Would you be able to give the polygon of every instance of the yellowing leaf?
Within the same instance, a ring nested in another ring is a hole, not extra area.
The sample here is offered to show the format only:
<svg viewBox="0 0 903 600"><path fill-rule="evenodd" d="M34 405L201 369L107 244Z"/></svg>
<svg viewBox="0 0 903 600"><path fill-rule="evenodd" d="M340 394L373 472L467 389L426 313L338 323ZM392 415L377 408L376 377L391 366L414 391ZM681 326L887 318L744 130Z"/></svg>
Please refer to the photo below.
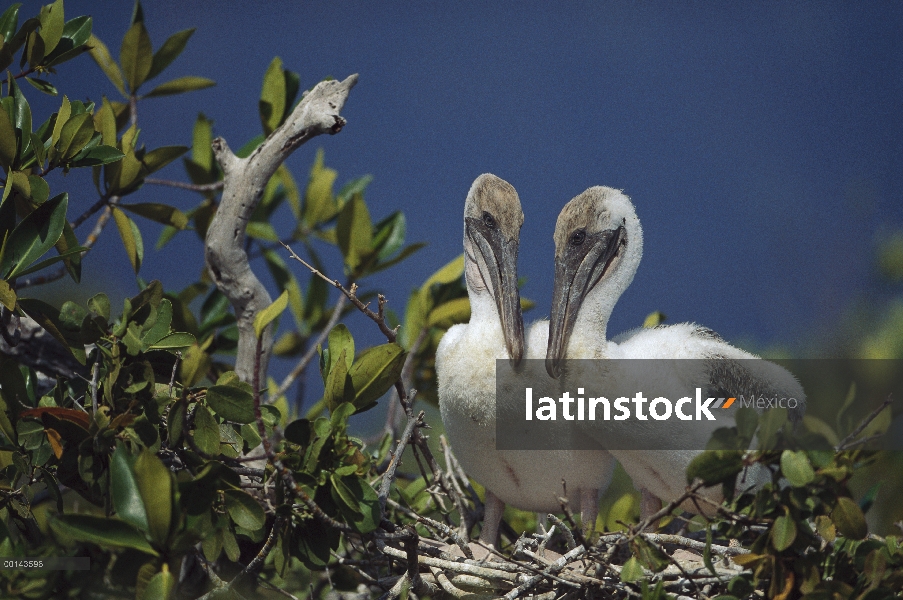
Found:
<svg viewBox="0 0 903 600"><path fill-rule="evenodd" d="M654 312L649 314L645 319L643 325L644 328L652 328L656 327L665 321L667 318L665 314L659 311Z"/></svg>
<svg viewBox="0 0 903 600"><path fill-rule="evenodd" d="M173 504L172 493L173 477L170 471L151 450L145 450L135 459L134 470L138 487L147 512L148 526L151 539L161 545L168 537L172 521Z"/></svg>
<svg viewBox="0 0 903 600"><path fill-rule="evenodd" d="M15 308L16 300L17 297L14 289L9 284L7 281L0 279L0 303L12 312Z"/></svg>
<svg viewBox="0 0 903 600"><path fill-rule="evenodd" d="M129 86L129 90L134 93L146 79L151 70L153 58L153 50L151 41L143 22L139 21L133 24L123 38L120 51L120 61L125 79Z"/></svg>
<svg viewBox="0 0 903 600"><path fill-rule="evenodd" d="M452 282L458 279L463 275L464 269L464 255L462 254L441 268L428 278L425 283L421 286L421 290L429 290L434 284L444 284Z"/></svg>
<svg viewBox="0 0 903 600"><path fill-rule="evenodd" d="M258 338L262 336L265 328L284 311L288 303L288 291L283 291L277 299L269 306L258 313L255 317L254 324L255 332Z"/></svg>
<svg viewBox="0 0 903 600"><path fill-rule="evenodd" d="M448 328L455 324L468 322L471 314L470 302L467 296L462 298L458 298L442 304L431 311L427 321L427 326L434 327Z"/></svg>
<svg viewBox="0 0 903 600"><path fill-rule="evenodd" d="M184 76L159 85L143 96L146 97L157 97L178 94L207 88L216 85L215 81L208 78L193 76Z"/></svg>
<svg viewBox="0 0 903 600"><path fill-rule="evenodd" d="M56 47L61 39L65 23L64 14L63 0L56 0L53 4L47 5L41 8L39 18L41 25L40 36L44 43L44 49L45 55L49 55Z"/></svg>
<svg viewBox="0 0 903 600"><path fill-rule="evenodd" d="M124 86L122 73L119 67L112 57L111 53L105 44L92 33L88 41L89 53L101 69L124 97L126 94Z"/></svg>
<svg viewBox="0 0 903 600"><path fill-rule="evenodd" d="M358 267L363 256L371 250L372 234L372 223L367 206L361 194L355 194L351 199L342 209L339 215L336 227L336 233L339 247L345 260L346 265L353 270Z"/></svg>
<svg viewBox="0 0 903 600"><path fill-rule="evenodd" d="M112 206L112 213L118 229L127 254L136 274L138 273L143 259L143 243L140 232L134 222L118 208Z"/></svg>
<svg viewBox="0 0 903 600"><path fill-rule="evenodd" d="M333 217L336 212L336 205L332 190L337 174L335 170L324 166L324 155L323 150L319 149L312 167L304 199L304 218L308 226L312 227Z"/></svg>
<svg viewBox="0 0 903 600"><path fill-rule="evenodd" d="M282 66L282 60L276 56L270 64L264 77L259 104L260 116L264 131L267 135L280 125L284 116L286 108L286 81Z"/></svg>
<svg viewBox="0 0 903 600"><path fill-rule="evenodd" d="M782 473L792 486L797 487L801 487L812 482L815 478L815 474L813 469L805 452L800 451L796 452L789 450L785 450L782 454L780 463Z"/></svg>

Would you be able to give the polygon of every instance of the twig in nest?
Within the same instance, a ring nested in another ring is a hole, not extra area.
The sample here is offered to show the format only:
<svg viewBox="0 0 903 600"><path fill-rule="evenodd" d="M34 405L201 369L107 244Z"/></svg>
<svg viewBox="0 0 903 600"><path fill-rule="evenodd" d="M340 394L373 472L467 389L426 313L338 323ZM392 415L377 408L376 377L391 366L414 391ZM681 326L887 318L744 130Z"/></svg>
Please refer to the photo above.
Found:
<svg viewBox="0 0 903 600"><path fill-rule="evenodd" d="M391 458L387 469L383 476L378 498L380 504L381 516L385 518L385 507L390 491L391 486L394 482L396 469L416 427L421 424L425 413L422 411L415 417L409 417L408 422L400 440L393 451L390 452Z"/></svg>

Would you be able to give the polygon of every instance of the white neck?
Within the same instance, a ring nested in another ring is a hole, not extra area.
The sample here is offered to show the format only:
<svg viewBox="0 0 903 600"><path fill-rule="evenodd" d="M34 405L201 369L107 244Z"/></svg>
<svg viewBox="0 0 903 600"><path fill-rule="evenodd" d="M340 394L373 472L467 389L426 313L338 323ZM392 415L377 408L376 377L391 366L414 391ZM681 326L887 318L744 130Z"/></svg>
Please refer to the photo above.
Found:
<svg viewBox="0 0 903 600"><path fill-rule="evenodd" d="M471 260L470 256L480 256L478 250L472 247L469 239L465 235L465 277L471 309L470 324L479 324L480 328L497 329L501 339L501 320L492 290L488 272L486 276L485 281L480 272L480 268L477 262Z"/></svg>

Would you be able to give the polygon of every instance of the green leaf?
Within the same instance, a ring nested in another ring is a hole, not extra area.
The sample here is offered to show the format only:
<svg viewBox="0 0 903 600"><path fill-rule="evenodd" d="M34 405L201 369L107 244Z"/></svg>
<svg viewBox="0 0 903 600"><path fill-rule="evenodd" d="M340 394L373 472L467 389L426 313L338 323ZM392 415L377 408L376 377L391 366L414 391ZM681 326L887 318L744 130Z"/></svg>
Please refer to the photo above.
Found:
<svg viewBox="0 0 903 600"><path fill-rule="evenodd" d="M135 273L137 274L143 260L143 242L139 231L135 223L117 207L112 207L112 212L124 246Z"/></svg>
<svg viewBox="0 0 903 600"><path fill-rule="evenodd" d="M172 349L188 347L196 343L195 337L191 333L175 332L166 336L150 345L148 349Z"/></svg>
<svg viewBox="0 0 903 600"><path fill-rule="evenodd" d="M219 416L228 421L239 423L250 423L255 421L254 403L252 394L240 388L227 385L215 385L207 388L207 403Z"/></svg>
<svg viewBox="0 0 903 600"><path fill-rule="evenodd" d="M204 89L216 85L215 81L208 78L193 76L184 76L159 85L143 96L146 98L166 96Z"/></svg>
<svg viewBox="0 0 903 600"><path fill-rule="evenodd" d="M57 262L66 260L90 250L86 247L77 247L68 250L62 254L46 259L36 263L24 270L17 273L17 276L24 276L41 270Z"/></svg>
<svg viewBox="0 0 903 600"><path fill-rule="evenodd" d="M462 254L445 265L428 278L420 289L428 292L432 286L438 284L446 284L457 280L462 277L464 270L464 255Z"/></svg>
<svg viewBox="0 0 903 600"><path fill-rule="evenodd" d="M212 131L213 121L207 118L203 113L199 113L193 129L192 148L192 161L209 173L214 167L214 162L212 148Z"/></svg>
<svg viewBox="0 0 903 600"><path fill-rule="evenodd" d="M125 79L128 84L130 92L135 93L141 84L145 82L151 70L153 59L153 50L151 41L143 22L139 21L133 24L123 38L120 51L120 61Z"/></svg>
<svg viewBox="0 0 903 600"><path fill-rule="evenodd" d="M702 479L706 485L714 485L728 481L739 473L743 468L742 454L731 450L706 450L695 457L687 468L687 480L690 484L697 478Z"/></svg>
<svg viewBox="0 0 903 600"><path fill-rule="evenodd" d="M18 154L20 158L26 156L31 144L32 122L32 116L30 107L25 97L22 93L14 78L10 75L8 82L8 87L14 100L14 109L13 111L14 123L17 130L17 138L19 142L19 150Z"/></svg>
<svg viewBox="0 0 903 600"><path fill-rule="evenodd" d="M62 234L68 203L68 195L63 193L44 203L21 221L10 234L0 263L0 276L6 274L7 279L17 276L56 244Z"/></svg>
<svg viewBox="0 0 903 600"><path fill-rule="evenodd" d="M54 50L61 39L65 23L63 4L63 0L56 0L53 4L47 5L41 8L39 19L41 24L40 35L44 43L44 49L45 55L48 55Z"/></svg>
<svg viewBox="0 0 903 600"><path fill-rule="evenodd" d="M105 44L96 35L92 34L87 42L90 47L89 53L108 78L120 92L123 96L127 96L124 86L122 73L119 67L112 57L111 53Z"/></svg>
<svg viewBox="0 0 903 600"><path fill-rule="evenodd" d="M633 545L635 554L640 561L642 565L654 572L658 572L666 568L670 563L668 556L656 545L639 536L634 538Z"/></svg>
<svg viewBox="0 0 903 600"><path fill-rule="evenodd" d="M51 158L55 157L56 148L61 137L63 127L69 120L72 113L71 104L66 95L64 95L60 109L57 113L51 138L52 143Z"/></svg>
<svg viewBox="0 0 903 600"><path fill-rule="evenodd" d="M397 211L374 226L376 233L372 242L372 248L378 252L377 259L383 260L389 257L403 246L406 235L406 222L403 212Z"/></svg>
<svg viewBox="0 0 903 600"><path fill-rule="evenodd" d="M797 534L797 529L796 524L793 519L789 514L784 514L776 518L771 530L771 538L772 544L777 551L783 551L790 547L793 543Z"/></svg>
<svg viewBox="0 0 903 600"><path fill-rule="evenodd" d="M254 326L255 332L258 338L262 336L265 328L284 311L288 303L288 292L284 290L275 301L256 315L254 321Z"/></svg>
<svg viewBox="0 0 903 600"><path fill-rule="evenodd" d="M112 163L122 160L125 155L116 148L108 145L98 145L90 149L82 155L77 157L71 162L69 166L74 168L96 166Z"/></svg>
<svg viewBox="0 0 903 600"><path fill-rule="evenodd" d="M72 117L63 125L60 135L60 139L56 146L59 155L63 161L73 157L81 151L94 135L94 127L92 115L87 113L83 113Z"/></svg>
<svg viewBox="0 0 903 600"><path fill-rule="evenodd" d="M433 309L429 314L427 321L427 327L433 327L448 328L455 324L464 323L468 323L471 312L470 302L468 297L452 299L440 305Z"/></svg>
<svg viewBox="0 0 903 600"><path fill-rule="evenodd" d="M144 531L148 530L148 521L146 509L142 498L135 473L133 469L134 459L123 446L119 446L114 452L110 463L111 481L110 489L112 496L114 510L121 519Z"/></svg>
<svg viewBox="0 0 903 600"><path fill-rule="evenodd" d="M343 348L338 353L335 359L335 363L329 371L325 381L324 398L327 407L332 411L339 405L353 399L353 385L351 380L348 376L347 353L347 348ZM330 352L331 357L334 352Z"/></svg>
<svg viewBox="0 0 903 600"><path fill-rule="evenodd" d="M0 165L8 169L13 163L16 157L18 148L16 141L16 135L14 126L10 116L0 104Z"/></svg>
<svg viewBox="0 0 903 600"><path fill-rule="evenodd" d="M16 32L18 21L17 17L21 4L19 3L15 3L8 7L0 17L0 33L5 41L9 42Z"/></svg>
<svg viewBox="0 0 903 600"><path fill-rule="evenodd" d="M58 517L51 522L51 527L56 533L79 541L120 548L131 548L155 556L159 555L139 530L122 520L97 516L80 514L69 514Z"/></svg>
<svg viewBox="0 0 903 600"><path fill-rule="evenodd" d="M36 89L41 92L49 95L54 96L58 95L58 92L54 85L47 81L41 79L37 79L32 77L25 77L26 81L30 84Z"/></svg>
<svg viewBox="0 0 903 600"><path fill-rule="evenodd" d="M340 477L333 474L329 477L332 485L333 498L344 508L356 516L362 516L356 500L353 494L344 483Z"/></svg>
<svg viewBox="0 0 903 600"><path fill-rule="evenodd" d="M336 227L336 233L339 247L345 260L346 265L353 271L357 268L361 261L362 256L371 251L372 233L372 223L368 209L362 195L356 193L352 198L342 209L339 215Z"/></svg>
<svg viewBox="0 0 903 600"><path fill-rule="evenodd" d="M118 206L124 209L159 223L172 226L178 229L185 229L188 224L188 217L181 211L173 207L167 205L154 203L140 203L136 204L119 204Z"/></svg>
<svg viewBox="0 0 903 600"><path fill-rule="evenodd" d="M267 136L281 124L286 110L286 80L280 57L275 57L269 66L265 74L259 102L259 110L264 132Z"/></svg>
<svg viewBox="0 0 903 600"><path fill-rule="evenodd" d="M225 504L229 515L234 523L240 527L253 531L261 529L265 523L265 517L264 510L256 500L244 491L229 489L224 492Z"/></svg>
<svg viewBox="0 0 903 600"><path fill-rule="evenodd" d="M279 236L272 224L266 222L252 221L247 224L246 233L249 237L275 243L279 241Z"/></svg>
<svg viewBox="0 0 903 600"><path fill-rule="evenodd" d="M183 146L164 146L153 150L145 154L141 161L147 169L148 174L159 170L188 151L190 148Z"/></svg>
<svg viewBox="0 0 903 600"><path fill-rule="evenodd" d="M835 506L831 514L831 517L839 533L848 538L857 540L865 538L868 533L868 529L863 512L855 501L847 497L839 497Z"/></svg>
<svg viewBox="0 0 903 600"><path fill-rule="evenodd" d="M782 453L780 462L782 473L792 486L797 487L802 487L812 482L815 478L815 473L805 452L795 452L790 450L786 450Z"/></svg>
<svg viewBox="0 0 903 600"><path fill-rule="evenodd" d="M177 581L174 575L170 572L166 563L162 565L162 570L154 575L147 584L141 597L144 600L169 600L173 595Z"/></svg>
<svg viewBox="0 0 903 600"><path fill-rule="evenodd" d="M624 564L621 570L620 577L623 582L628 583L637 581L644 578L644 572L641 564L636 557L630 557Z"/></svg>
<svg viewBox="0 0 903 600"><path fill-rule="evenodd" d="M101 292L97 294L88 300L87 305L89 309L106 320L109 321L111 314L111 308L109 300L106 294Z"/></svg>
<svg viewBox="0 0 903 600"><path fill-rule="evenodd" d="M339 323L328 333L328 344L330 361L328 371L330 372L341 352L345 350L345 355L346 369L351 369L354 358L355 348L354 340L346 325Z"/></svg>
<svg viewBox="0 0 903 600"><path fill-rule="evenodd" d="M153 58L152 65L147 77L148 80L154 78L175 60L183 51L195 30L191 28L176 33L170 36L158 50L154 53Z"/></svg>
<svg viewBox="0 0 903 600"><path fill-rule="evenodd" d="M194 412L194 421L195 429L193 435L194 440L201 452L214 457L220 455L220 445L221 439L219 426L209 410L204 405L198 405Z"/></svg>
<svg viewBox="0 0 903 600"><path fill-rule="evenodd" d="M65 23L62 34L62 38L70 40L73 49L83 45L88 41L91 34L93 22L91 16L79 16Z"/></svg>
<svg viewBox="0 0 903 600"><path fill-rule="evenodd" d="M358 356L348 373L352 381L355 393L354 405L359 409L365 408L372 404L388 390L400 376L406 354L400 345L393 343L389 343L367 349Z"/></svg>
<svg viewBox="0 0 903 600"><path fill-rule="evenodd" d="M136 459L133 467L137 480L137 484L147 512L148 528L152 540L162 545L167 540L172 524L173 511L172 492L173 487L172 475L169 470L152 451L145 449Z"/></svg>

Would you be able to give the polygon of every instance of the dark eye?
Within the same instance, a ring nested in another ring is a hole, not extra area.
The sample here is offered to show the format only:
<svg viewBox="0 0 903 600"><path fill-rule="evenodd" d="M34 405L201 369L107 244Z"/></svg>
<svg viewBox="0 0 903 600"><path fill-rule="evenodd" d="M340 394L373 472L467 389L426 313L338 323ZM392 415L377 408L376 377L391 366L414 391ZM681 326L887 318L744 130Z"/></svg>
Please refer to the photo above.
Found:
<svg viewBox="0 0 903 600"><path fill-rule="evenodd" d="M496 229L496 221L490 213L484 211L482 216L482 220L485 226L490 229Z"/></svg>
<svg viewBox="0 0 903 600"><path fill-rule="evenodd" d="M585 230L579 229L573 233L570 239L570 244L574 246L579 246L583 244L585 240L586 236Z"/></svg>

